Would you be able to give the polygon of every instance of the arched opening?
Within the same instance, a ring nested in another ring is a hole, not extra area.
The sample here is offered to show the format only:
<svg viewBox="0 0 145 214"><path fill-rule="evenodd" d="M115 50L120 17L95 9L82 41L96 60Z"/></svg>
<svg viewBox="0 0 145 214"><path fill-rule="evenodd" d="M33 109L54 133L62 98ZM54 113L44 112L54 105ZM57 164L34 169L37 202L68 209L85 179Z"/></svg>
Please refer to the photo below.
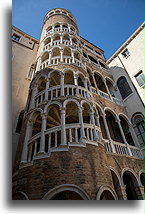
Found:
<svg viewBox="0 0 145 214"><path fill-rule="evenodd" d="M77 78L78 84L78 86L85 87L84 82L84 76L82 74L78 74L78 80Z"/></svg>
<svg viewBox="0 0 145 214"><path fill-rule="evenodd" d="M52 26L48 27L46 31L49 32L52 30Z"/></svg>
<svg viewBox="0 0 145 214"><path fill-rule="evenodd" d="M74 52L74 58L80 60L80 54L78 52Z"/></svg>
<svg viewBox="0 0 145 214"><path fill-rule="evenodd" d="M137 200L138 198L138 196L136 192L135 188L138 186L137 181L134 175L129 171L125 171L123 174L123 180L124 184L126 187L126 191L127 199L130 200Z"/></svg>
<svg viewBox="0 0 145 214"><path fill-rule="evenodd" d="M92 56L88 55L89 59L96 64L98 64L98 61L94 58Z"/></svg>
<svg viewBox="0 0 145 214"><path fill-rule="evenodd" d="M68 26L64 24L63 23L62 28L67 29L68 29Z"/></svg>
<svg viewBox="0 0 145 214"><path fill-rule="evenodd" d="M46 129L47 130L52 128L55 127L59 126L60 128L61 122L60 109L58 105L56 104L51 104L48 108L47 112ZM51 132L50 134L46 134L45 137L45 152L48 152L48 148L51 147L51 148L56 147L58 147L61 143L61 131L59 130L60 131Z"/></svg>
<svg viewBox="0 0 145 214"><path fill-rule="evenodd" d="M143 187L144 185L144 173L141 173L140 176L140 180Z"/></svg>
<svg viewBox="0 0 145 214"><path fill-rule="evenodd" d="M56 24L54 27L54 29L60 28L60 24Z"/></svg>
<svg viewBox="0 0 145 214"><path fill-rule="evenodd" d="M42 120L41 113L39 112L35 112L33 115L32 119L33 123L32 132L32 136L36 135L36 134L41 132Z"/></svg>
<svg viewBox="0 0 145 214"><path fill-rule="evenodd" d="M75 32L75 30L71 25L70 30L74 32Z"/></svg>
<svg viewBox="0 0 145 214"><path fill-rule="evenodd" d="M100 200L115 200L114 196L112 194L109 190L104 190L101 195L100 198Z"/></svg>
<svg viewBox="0 0 145 214"><path fill-rule="evenodd" d="M88 69L87 68L88 75L89 73L89 78L91 85L91 86L95 87L94 81L90 70Z"/></svg>
<svg viewBox="0 0 145 214"><path fill-rule="evenodd" d="M72 39L72 42L75 44L77 44L77 40L74 36Z"/></svg>
<svg viewBox="0 0 145 214"><path fill-rule="evenodd" d="M54 36L53 41L57 41L60 40L60 36L61 35L57 34L55 35Z"/></svg>
<svg viewBox="0 0 145 214"><path fill-rule="evenodd" d="M62 10L62 14L67 15L67 12L63 11Z"/></svg>
<svg viewBox="0 0 145 214"><path fill-rule="evenodd" d="M71 58L71 49L69 48L65 48L63 52L63 55L66 56L70 56Z"/></svg>
<svg viewBox="0 0 145 214"><path fill-rule="evenodd" d="M64 34L63 39L64 40L65 40L69 41L70 39L68 34Z"/></svg>
<svg viewBox="0 0 145 214"><path fill-rule="evenodd" d="M120 191L121 191L120 187L120 183L116 174L113 170L111 170L111 174L114 188L115 191L119 200L123 200L123 199L122 195Z"/></svg>
<svg viewBox="0 0 145 214"><path fill-rule="evenodd" d="M90 107L87 103L83 103L83 107L82 105L83 111L82 112L83 118L83 122L89 124L91 124L90 115L90 111L91 113Z"/></svg>
<svg viewBox="0 0 145 214"><path fill-rule="evenodd" d="M59 193L52 197L53 198L49 200L84 200L78 193L71 191L63 191Z"/></svg>
<svg viewBox="0 0 145 214"><path fill-rule="evenodd" d="M79 142L80 136L80 127L76 128L77 126L76 124L79 124L78 109L78 107L76 103L72 101L71 101L67 103L66 108L65 120L66 126L66 140L67 144L69 142ZM71 128L67 128L67 124L72 124ZM74 127L73 124L75 124L75 125Z"/></svg>
<svg viewBox="0 0 145 214"><path fill-rule="evenodd" d="M103 63L100 61L99 62L101 66L102 67L106 69L107 69L107 66Z"/></svg>
<svg viewBox="0 0 145 214"><path fill-rule="evenodd" d="M41 60L41 62L43 62L49 59L49 54L50 53L46 52L42 55Z"/></svg>
<svg viewBox="0 0 145 214"><path fill-rule="evenodd" d="M115 96L115 90L113 84L111 83L112 82L107 79L106 80L106 83L110 92L110 93L114 98Z"/></svg>
<svg viewBox="0 0 145 214"><path fill-rule="evenodd" d="M107 93L107 91L104 83L101 77L99 77L101 76L96 73L94 73L94 77L96 82L96 84L99 90L104 92Z"/></svg>
<svg viewBox="0 0 145 214"><path fill-rule="evenodd" d="M22 192L18 192L14 194L13 193L12 200L29 200L26 194Z"/></svg>
<svg viewBox="0 0 145 214"><path fill-rule="evenodd" d="M64 79L64 84L69 84L74 85L74 76L72 71L70 70L69 70L65 72Z"/></svg>
<svg viewBox="0 0 145 214"><path fill-rule="evenodd" d="M67 103L66 108L66 113L65 118L66 124L79 123L78 112L78 107L76 103L72 101L71 101Z"/></svg>
<svg viewBox="0 0 145 214"><path fill-rule="evenodd" d="M44 41L44 45L46 45L51 42L51 38L49 37Z"/></svg>
<svg viewBox="0 0 145 214"><path fill-rule="evenodd" d="M56 71L55 71L51 73L50 78L50 87L51 87L55 86L60 85L60 73Z"/></svg>
<svg viewBox="0 0 145 214"><path fill-rule="evenodd" d="M101 130L103 139L107 139L107 134L106 129L104 123L103 117L99 109L96 110L98 110L99 120ZM97 120L97 119L96 118L96 120ZM97 123L97 122L96 121L96 123Z"/></svg>
<svg viewBox="0 0 145 214"><path fill-rule="evenodd" d="M46 86L46 81L45 77L41 77L38 82L38 93L44 90L45 90Z"/></svg>
<svg viewBox="0 0 145 214"><path fill-rule="evenodd" d="M125 118L120 115L119 117L122 128L127 142L129 145L135 146L133 139L130 132L129 126L126 120L127 119L123 119Z"/></svg>
<svg viewBox="0 0 145 214"><path fill-rule="evenodd" d="M15 132L20 134L23 122L24 112L24 110L22 110L19 115L17 123L16 130Z"/></svg>
<svg viewBox="0 0 145 214"><path fill-rule="evenodd" d="M52 51L52 57L55 57L60 56L60 49L58 48L54 48Z"/></svg>
<svg viewBox="0 0 145 214"><path fill-rule="evenodd" d="M114 115L111 111L105 110L106 115L106 119L110 135L112 140L114 140L114 141L123 143L123 141L119 127L117 121L116 123L116 119Z"/></svg>
<svg viewBox="0 0 145 214"><path fill-rule="evenodd" d="M144 145L144 122L143 115L140 113L135 113L132 118L132 124L133 122L135 132L141 147Z"/></svg>
<svg viewBox="0 0 145 214"><path fill-rule="evenodd" d="M123 76L121 77L117 80L117 85L119 90L122 97L122 99L124 99L129 96L132 92L132 91L125 77Z"/></svg>

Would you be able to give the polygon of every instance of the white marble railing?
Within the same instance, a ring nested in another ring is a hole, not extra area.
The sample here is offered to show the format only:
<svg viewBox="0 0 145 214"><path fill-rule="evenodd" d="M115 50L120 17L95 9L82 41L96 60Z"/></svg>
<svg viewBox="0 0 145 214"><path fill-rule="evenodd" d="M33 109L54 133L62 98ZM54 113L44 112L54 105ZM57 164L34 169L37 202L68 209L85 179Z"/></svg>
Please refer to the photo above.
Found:
<svg viewBox="0 0 145 214"><path fill-rule="evenodd" d="M111 100L109 94L106 93L100 90L98 90L99 95L100 95L105 98Z"/></svg>
<svg viewBox="0 0 145 214"><path fill-rule="evenodd" d="M134 146L128 145L130 144L125 144L113 141L113 139L110 143L107 139L105 142L105 147L107 152L111 152L122 155L126 155L135 157L140 158L142 159L143 157L143 153L140 148ZM114 151L112 150L112 146L114 147Z"/></svg>
<svg viewBox="0 0 145 214"><path fill-rule="evenodd" d="M67 124L65 125L66 131L66 142L67 144L74 143L78 143L80 138L80 124L78 123L74 123L76 124Z"/></svg>
<svg viewBox="0 0 145 214"><path fill-rule="evenodd" d="M37 106L45 101L52 100L61 96L61 90L62 90L60 85L57 86L54 86L49 88L46 93L46 90L44 90L37 94L34 99L35 99L35 107L39 107ZM90 99L91 97L91 95L90 91L89 91L85 88L80 86L72 85L64 85L64 96L77 96L81 97L85 99Z"/></svg>
<svg viewBox="0 0 145 214"><path fill-rule="evenodd" d="M68 32L75 35L77 33L74 31L70 30L67 28L61 27L63 28L59 27L57 28L55 28L50 30L46 32L46 36L52 33L59 32Z"/></svg>

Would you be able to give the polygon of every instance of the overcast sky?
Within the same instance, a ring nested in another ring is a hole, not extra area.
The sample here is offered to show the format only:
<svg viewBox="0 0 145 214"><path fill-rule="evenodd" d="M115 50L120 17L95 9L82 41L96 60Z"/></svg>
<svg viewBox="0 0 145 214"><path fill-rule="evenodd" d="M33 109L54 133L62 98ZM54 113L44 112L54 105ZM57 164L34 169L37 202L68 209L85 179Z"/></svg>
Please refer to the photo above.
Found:
<svg viewBox="0 0 145 214"><path fill-rule="evenodd" d="M59 7L68 9L75 16L80 32L80 36L81 36L105 51L105 56L107 60L128 38L143 22L143 0L13 0L12 19L12 24L21 30L34 37L35 38L40 39L41 29L42 29L43 19L46 13L51 9Z"/></svg>

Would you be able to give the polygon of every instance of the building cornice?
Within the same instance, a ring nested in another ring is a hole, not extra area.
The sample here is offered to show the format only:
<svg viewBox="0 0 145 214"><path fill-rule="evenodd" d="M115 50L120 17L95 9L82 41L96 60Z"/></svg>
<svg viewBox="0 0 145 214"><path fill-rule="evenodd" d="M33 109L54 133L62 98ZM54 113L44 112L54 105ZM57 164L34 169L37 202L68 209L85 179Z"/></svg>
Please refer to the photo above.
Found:
<svg viewBox="0 0 145 214"><path fill-rule="evenodd" d="M132 34L120 48L108 59L106 63L109 64L112 60L118 56L121 51L122 53L123 48L124 50L130 42L144 29L144 23L142 23L140 27Z"/></svg>
<svg viewBox="0 0 145 214"><path fill-rule="evenodd" d="M21 30L14 26L12 26L12 29L19 33L25 37L29 39L38 44L41 42L37 39L29 35Z"/></svg>

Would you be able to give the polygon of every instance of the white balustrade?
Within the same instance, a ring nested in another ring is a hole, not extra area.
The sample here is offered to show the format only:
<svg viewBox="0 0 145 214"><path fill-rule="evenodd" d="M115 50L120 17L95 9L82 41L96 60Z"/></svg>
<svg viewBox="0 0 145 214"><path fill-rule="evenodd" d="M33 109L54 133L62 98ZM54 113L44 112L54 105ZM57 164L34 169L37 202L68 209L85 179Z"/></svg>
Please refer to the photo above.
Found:
<svg viewBox="0 0 145 214"><path fill-rule="evenodd" d="M70 143L78 143L79 142L80 134L80 124L78 123L74 123L76 124L67 124L65 125L66 131L66 140L67 144Z"/></svg>
<svg viewBox="0 0 145 214"><path fill-rule="evenodd" d="M88 124L84 123L84 128L86 139L86 140L91 141L97 141L95 140L94 131L94 125L92 124ZM97 132L97 136L99 136L99 131L100 131L99 127L95 126L96 132Z"/></svg>
<svg viewBox="0 0 145 214"><path fill-rule="evenodd" d="M143 159L144 156L143 153L140 148L133 146L117 142L112 140L113 146L114 144L115 152L116 153L122 155L129 155L129 156L131 155L132 156ZM111 145L109 141L107 140L106 139L105 146L107 152L112 152ZM130 149L131 153L132 154L129 154L128 148Z"/></svg>
<svg viewBox="0 0 145 214"><path fill-rule="evenodd" d="M110 100L110 98L109 94L106 93L100 90L99 89L99 94L103 97Z"/></svg>

